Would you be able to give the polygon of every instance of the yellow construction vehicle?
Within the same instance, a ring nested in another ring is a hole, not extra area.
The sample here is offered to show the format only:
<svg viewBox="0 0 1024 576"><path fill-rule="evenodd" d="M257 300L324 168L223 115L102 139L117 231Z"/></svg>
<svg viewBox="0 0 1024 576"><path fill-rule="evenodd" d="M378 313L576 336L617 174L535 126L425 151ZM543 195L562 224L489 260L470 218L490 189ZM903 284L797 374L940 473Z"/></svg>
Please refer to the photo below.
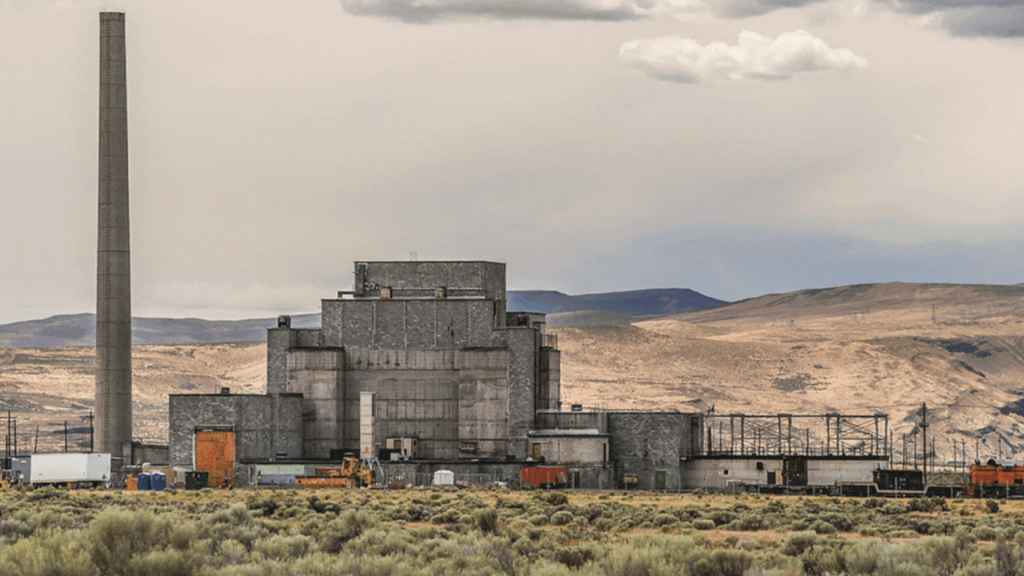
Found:
<svg viewBox="0 0 1024 576"><path fill-rule="evenodd" d="M360 460L355 458L345 457L341 467L323 467L315 469L315 476L301 476L296 478L296 483L308 488L368 488L375 485L376 465L372 460Z"/></svg>
<svg viewBox="0 0 1024 576"><path fill-rule="evenodd" d="M8 488L15 484L14 474L14 470L2 470L0 473L0 488Z"/></svg>

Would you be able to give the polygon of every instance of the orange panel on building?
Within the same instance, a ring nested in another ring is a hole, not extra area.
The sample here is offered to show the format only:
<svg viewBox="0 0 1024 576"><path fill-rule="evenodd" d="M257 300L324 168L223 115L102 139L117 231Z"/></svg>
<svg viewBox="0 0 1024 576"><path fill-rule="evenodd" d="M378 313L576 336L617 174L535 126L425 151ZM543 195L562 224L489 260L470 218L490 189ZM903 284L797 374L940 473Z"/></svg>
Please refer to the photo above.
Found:
<svg viewBox="0 0 1024 576"><path fill-rule="evenodd" d="M195 438L195 470L209 472L209 486L214 488L233 486L234 480L235 435L233 431L197 431Z"/></svg>

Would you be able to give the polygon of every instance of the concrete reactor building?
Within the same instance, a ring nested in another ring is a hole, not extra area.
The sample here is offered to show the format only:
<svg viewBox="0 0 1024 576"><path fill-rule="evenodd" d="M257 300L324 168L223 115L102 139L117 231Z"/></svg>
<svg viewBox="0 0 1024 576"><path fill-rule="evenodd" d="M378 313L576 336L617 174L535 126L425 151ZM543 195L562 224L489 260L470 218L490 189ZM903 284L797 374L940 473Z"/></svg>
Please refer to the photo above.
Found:
<svg viewBox="0 0 1024 576"><path fill-rule="evenodd" d="M267 395L185 394L170 396L170 454L172 466L195 466L198 453L222 462L222 470L244 485L258 476L288 469L299 475L304 463L341 459L346 454L389 461L389 474L425 474L441 468L471 473L483 470L517 476L519 467L543 461L575 465L574 485L613 487L625 472L651 470L646 484L674 487L680 484L680 461L698 453L701 445L700 415L678 413L561 411L559 356L556 339L545 332L545 314L506 311L505 264L479 261L433 262L356 262L354 290L323 300L320 329L292 329L289 317L280 317L276 328L268 329ZM231 434L226 450L223 446L224 434Z"/></svg>

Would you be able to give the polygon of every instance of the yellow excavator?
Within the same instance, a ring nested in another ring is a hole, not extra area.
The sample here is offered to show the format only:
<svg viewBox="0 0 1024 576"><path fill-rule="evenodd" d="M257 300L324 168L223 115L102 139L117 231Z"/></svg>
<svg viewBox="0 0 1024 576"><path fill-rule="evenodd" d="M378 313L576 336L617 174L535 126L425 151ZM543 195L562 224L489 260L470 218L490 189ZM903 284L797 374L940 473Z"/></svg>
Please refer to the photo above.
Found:
<svg viewBox="0 0 1024 576"><path fill-rule="evenodd" d="M360 460L356 458L345 457L341 467L325 467L317 468L315 476L302 476L296 478L296 483L307 488L368 488L375 485L376 463L371 460Z"/></svg>

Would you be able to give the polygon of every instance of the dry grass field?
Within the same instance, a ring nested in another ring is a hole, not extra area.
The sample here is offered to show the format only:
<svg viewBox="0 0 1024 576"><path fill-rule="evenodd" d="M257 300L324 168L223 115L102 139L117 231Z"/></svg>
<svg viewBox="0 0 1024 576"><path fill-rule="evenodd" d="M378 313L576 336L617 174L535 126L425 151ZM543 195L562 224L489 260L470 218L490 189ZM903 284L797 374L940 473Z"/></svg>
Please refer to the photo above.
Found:
<svg viewBox="0 0 1024 576"><path fill-rule="evenodd" d="M627 324L555 327L562 353L562 397L566 406L576 402L589 408L693 411L716 406L716 413L888 413L897 436L915 430L920 404L927 402L939 460L952 458L950 438L965 439L972 458L977 437L982 456L1001 452L1023 456L1024 394L1024 287L885 284L858 286L767 296L714 309ZM259 343L135 347L135 435L143 441L166 442L167 394L216 391L224 385L239 393L265 390L265 344ZM50 433L65 421L80 426L93 398L93 351L90 347L0 350L0 409L19 417L19 445L34 439L35 425L40 424L40 449L48 439L62 444L62 435Z"/></svg>

